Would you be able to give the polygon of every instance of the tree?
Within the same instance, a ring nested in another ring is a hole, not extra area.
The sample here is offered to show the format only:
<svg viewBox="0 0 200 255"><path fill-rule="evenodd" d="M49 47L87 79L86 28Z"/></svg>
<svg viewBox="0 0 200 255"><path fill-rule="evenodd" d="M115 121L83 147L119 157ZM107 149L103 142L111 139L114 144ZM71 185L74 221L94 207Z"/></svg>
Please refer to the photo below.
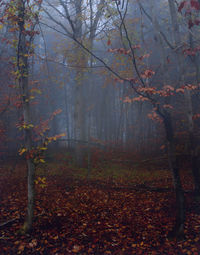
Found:
<svg viewBox="0 0 200 255"><path fill-rule="evenodd" d="M82 142L86 141L87 134L89 140L89 130L86 130L86 124L88 119L89 122L90 117L87 117L87 102L85 92L85 88L84 81L86 78L82 68L85 67L92 67L93 63L93 58L90 59L88 54L85 53L81 47L73 42L75 37L90 49L92 50L94 41L103 12L105 0L101 0L96 2L90 0L87 5L81 0L68 2L60 0L58 2L58 7L49 1L46 1L48 8L44 9L45 12L51 21L53 21L60 29L64 30L67 35L72 41L70 49L74 54L71 56L65 54L66 61L73 66L76 66L74 76L75 83L74 90L74 129L75 151L75 157L77 165L81 166L83 162L83 157ZM60 22L57 18L53 17L50 10L54 11L58 15L64 18L64 24ZM70 12L74 12L74 17L70 16ZM59 7L63 8L61 11ZM89 19L87 16L89 12Z"/></svg>
<svg viewBox="0 0 200 255"><path fill-rule="evenodd" d="M176 94L180 88L175 88L171 86L163 84L164 85L157 88L152 86L152 77L157 74L152 70L146 67L144 69L140 63L141 59L146 58L143 56L138 57L137 49L140 47L136 45L134 46L128 30L127 28L126 17L129 1L123 2L114 1L115 5L115 11L118 15L118 21L120 25L118 26L124 46L123 48L110 49L110 52L114 54L122 54L126 55L131 65L132 72L131 76L127 77L123 76L114 68L109 65L107 61L95 54L93 50L87 46L79 36L73 31L74 27L72 24L72 20L69 14L65 15L71 25L72 32L67 29L62 23L50 15L48 11L46 12L50 19L57 24L60 29L56 29L58 32L70 37L75 43L103 65L110 72L115 76L118 82L129 84L137 97L133 98L127 97L126 102L141 101L148 101L153 108L152 118L157 120L162 123L165 131L167 144L169 165L173 175L175 191L177 200L177 208L176 223L171 235L182 238L183 234L185 217L185 207L184 194L181 183L179 171L178 161L176 153L176 144L174 132L174 125L171 111L173 107L169 104L170 98ZM174 37L177 46L180 41L175 32L177 31L176 17L174 13L174 1L169 1L172 20L172 26L174 30ZM164 34L159 27L158 23L154 17L152 21L159 36L160 41L163 40L168 46L172 46ZM188 117L191 121L192 114L191 111L189 95L185 97L188 101L187 107L188 111ZM180 69L183 61L180 54L177 54ZM183 69L180 73L181 80L184 84ZM110 38L108 41L108 45L110 45ZM186 90L184 94L189 94Z"/></svg>
<svg viewBox="0 0 200 255"><path fill-rule="evenodd" d="M171 23L172 31L174 42L169 42L166 38L168 37L162 31L158 22L155 17L155 12L152 17L148 14L143 5L139 2L141 8L147 17L152 23L157 34L160 43L162 55L162 60L164 64L166 57L165 51L162 45L163 41L172 49L174 53L177 57L178 84L179 88L180 87L186 84L186 74L185 69L186 71L185 61L183 53L181 49L183 47L182 45L181 36L178 19L176 7L174 1L169 0L169 11L171 19ZM195 187L195 191L198 195L199 186L200 182L199 173L197 165L197 156L193 156L197 154L196 147L194 141L194 129L193 118L192 99L191 90L187 86L183 90L184 94L185 108L186 114L188 121L189 143L189 149L191 157L192 172L193 172ZM184 201L184 196L182 191L179 191L183 194L179 196L177 195L177 200L179 205L178 207L182 213L180 213L180 219L177 221L180 228L175 227L174 231L177 232L177 235L183 235L184 223L185 216L184 215L184 202L181 203L180 201ZM176 158L175 141L175 137L173 139L174 141L173 150L174 152L173 154ZM178 159L174 160L176 166L178 163ZM181 6L183 4L180 4L179 11ZM163 72L163 78L165 75ZM179 224L181 222L182 220L182 224Z"/></svg>
<svg viewBox="0 0 200 255"><path fill-rule="evenodd" d="M189 140L188 144L191 161L191 164L194 181L195 187L195 192L198 197L200 196L200 170L198 164L198 141L195 136L194 125L194 111L192 101L192 93L190 89L185 89L184 93L184 97L186 105L186 111L188 126ZM200 1L191 1L188 4L187 11L185 15L186 20L188 25L188 30L190 46L189 50L188 54L190 54L189 52L192 51L194 56L193 55L193 60L195 67L196 71L197 83L199 82L199 67L197 55L194 49L193 34L191 30L195 24L198 25L199 21L195 16L195 12L199 13L200 7ZM169 0L169 4L172 23L173 27L175 46L178 47L181 43L180 28L179 28L177 12L175 7L175 3L173 1ZM180 83L184 84L184 75L186 67L183 66L184 61L184 57L181 51L176 51L177 55L181 78L180 76ZM182 1L179 6L178 11L181 11L186 3L185 1ZM192 20L192 15L194 15L194 20Z"/></svg>
<svg viewBox="0 0 200 255"><path fill-rule="evenodd" d="M24 148L22 148L20 153L26 152L26 159L28 171L28 195L27 216L23 226L20 232L25 233L31 231L32 227L34 212L35 188L35 167L34 158L31 156L33 148L33 137L32 130L34 126L31 113L31 104L30 106L31 97L29 89L29 59L33 53L33 41L36 34L38 33L35 29L38 22L38 15L40 10L41 4L41 0L32 2L27 0L19 0L15 1L11 0L7 4L6 11L6 15L7 21L12 25L12 31L16 32L17 37L14 41L14 46L16 50L15 69L15 77L16 85L20 91L21 102L23 114L23 120L19 127L24 130Z"/></svg>

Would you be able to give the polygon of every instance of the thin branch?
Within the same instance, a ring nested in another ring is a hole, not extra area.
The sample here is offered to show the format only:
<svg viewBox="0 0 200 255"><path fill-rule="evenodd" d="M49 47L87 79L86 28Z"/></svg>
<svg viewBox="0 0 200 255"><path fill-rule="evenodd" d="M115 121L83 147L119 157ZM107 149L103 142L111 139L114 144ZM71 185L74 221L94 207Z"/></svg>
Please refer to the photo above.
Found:
<svg viewBox="0 0 200 255"><path fill-rule="evenodd" d="M67 68L80 68L84 69L99 68L104 68L103 64L101 67L100 65L98 66L99 65L94 66L90 67L92 66L84 66L72 65L64 64L63 62L59 62L52 59L46 58L47 57L43 58L38 55L36 55L40 60L52 62L63 66Z"/></svg>
<svg viewBox="0 0 200 255"><path fill-rule="evenodd" d="M135 55L135 52L133 48L132 49L132 44L130 39L129 36L126 25L125 26L124 17L122 15L121 10L120 12L118 4L116 4L118 12L119 13L123 28L124 28L125 33L127 41L128 41L129 47L131 51L132 56L132 60L133 66L140 81L145 88L146 83L145 85L145 83L141 76L137 66Z"/></svg>
<svg viewBox="0 0 200 255"><path fill-rule="evenodd" d="M72 19L71 21L71 17L70 17L68 9L66 4L61 0L59 0L60 4L61 4L65 11L65 13L67 17L67 19L69 23L71 26L73 33L75 33L75 29Z"/></svg>
<svg viewBox="0 0 200 255"><path fill-rule="evenodd" d="M14 218L0 224L0 228L2 228L7 225L11 223L16 222L14 221L21 219L18 217L16 218Z"/></svg>
<svg viewBox="0 0 200 255"><path fill-rule="evenodd" d="M175 50L175 47L168 41L166 36L165 35L161 30L160 28L158 32L161 34L161 35L168 46L173 50ZM142 3L138 1L138 3L141 9L147 17L151 22L152 24L153 22L152 17L150 16L144 8L142 4L140 4Z"/></svg>
<svg viewBox="0 0 200 255"><path fill-rule="evenodd" d="M63 24L55 19L52 15L48 14L50 13L48 12L44 9L44 11L51 20L55 22L53 23L55 23L61 27L66 33L65 35L66 35L71 38L73 37L73 34L69 32ZM55 30L57 30L55 28L51 27L44 23L40 22L40 23L45 25Z"/></svg>

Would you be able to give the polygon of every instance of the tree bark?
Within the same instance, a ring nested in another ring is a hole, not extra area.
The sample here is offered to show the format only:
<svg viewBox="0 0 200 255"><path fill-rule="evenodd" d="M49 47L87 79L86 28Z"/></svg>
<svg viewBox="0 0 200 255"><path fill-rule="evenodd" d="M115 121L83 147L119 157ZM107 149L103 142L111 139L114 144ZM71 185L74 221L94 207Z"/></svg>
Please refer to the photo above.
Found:
<svg viewBox="0 0 200 255"><path fill-rule="evenodd" d="M17 70L19 74L18 81L22 99L23 116L25 128L24 129L24 139L25 147L27 151L28 156L33 146L32 135L32 127L28 125L33 123L32 122L30 107L29 84L28 78L29 72L29 68L28 59L29 49L26 43L26 36L24 32L25 30L25 4L23 0L18 0L17 5L18 3L18 21L19 33L17 53ZM34 189L35 171L35 166L31 158L27 156L28 181L28 195L27 216L23 226L21 230L22 233L30 232L32 228L33 220L34 209L35 187Z"/></svg>
<svg viewBox="0 0 200 255"><path fill-rule="evenodd" d="M167 142L168 146L168 156L169 166L173 176L173 180L176 197L176 207L177 205L176 212L176 219L174 227L170 233L169 232L169 237L175 237L178 239L183 239L184 237L184 233L185 213L185 202L184 193L182 188L180 176L179 171L179 167L176 154L175 148L175 144L174 133L172 123L171 116L169 112L165 112L164 115L164 124L166 135Z"/></svg>

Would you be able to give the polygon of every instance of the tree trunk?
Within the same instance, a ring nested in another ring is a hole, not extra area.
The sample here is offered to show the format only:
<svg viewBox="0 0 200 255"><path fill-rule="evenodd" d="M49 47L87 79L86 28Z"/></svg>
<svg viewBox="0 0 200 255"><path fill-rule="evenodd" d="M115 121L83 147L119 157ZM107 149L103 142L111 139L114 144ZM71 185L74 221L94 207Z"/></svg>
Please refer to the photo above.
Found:
<svg viewBox="0 0 200 255"><path fill-rule="evenodd" d="M194 125L192 117L189 121L190 125L189 124L190 136L190 144L191 160L191 164L194 181L195 189L195 194L199 199L200 195L200 172L198 158L198 140L197 142L194 136ZM191 57L191 58L196 70L196 82L199 83L200 79L200 70L198 60L198 56L194 55L196 56ZM193 34L189 32L189 36L190 48L194 49L194 41ZM189 100L190 110L192 113L192 104L191 100Z"/></svg>
<svg viewBox="0 0 200 255"><path fill-rule="evenodd" d="M75 94L74 117L74 126L75 140L78 140L75 144L75 161L77 166L82 167L84 154L83 153L83 146L81 142L78 141L85 141L85 134L86 136L85 127L85 113L84 90L84 74L82 69L77 67L75 75ZM74 3L75 10L74 35L75 38L78 38L78 40L83 40L83 31L82 10L83 6L81 5L83 4L82 0L76 0ZM83 51L80 47L80 46L74 44L74 48L76 59L73 60L77 66L86 66L87 64L85 53Z"/></svg>
<svg viewBox="0 0 200 255"><path fill-rule="evenodd" d="M195 193L196 198L200 199L200 174L199 163L198 146L196 141L195 140L193 133L190 133L190 140L191 141L190 148L191 156L190 154L191 159L191 163L193 178L194 179Z"/></svg>
<svg viewBox="0 0 200 255"><path fill-rule="evenodd" d="M193 115L192 102L192 98L191 93L189 90L185 90L184 94L186 109L186 114L188 122L189 142L189 150L191 161L192 172L195 186L195 193L200 195L200 175L198 167L198 165L196 162L196 156L197 158L196 151L196 145L194 142L195 138L194 137L194 125L192 117ZM181 42L180 30L179 29L177 13L175 5L175 2L172 0L168 0L169 4L169 8L172 22L174 41L175 41L175 47L179 47ZM184 57L182 53L178 49L176 52L177 56L178 64L180 75L180 85L183 85L185 82L185 78L184 61Z"/></svg>
<svg viewBox="0 0 200 255"><path fill-rule="evenodd" d="M164 124L166 135L167 142L168 146L168 158L170 170L172 171L174 187L176 196L176 207L177 205L176 212L176 219L175 224L173 230L169 233L169 237L175 237L178 239L183 239L184 237L184 233L185 213L185 202L184 193L182 188L180 176L179 171L179 166L177 160L175 148L175 142L173 128L170 113L166 112L165 111L164 118Z"/></svg>
<svg viewBox="0 0 200 255"><path fill-rule="evenodd" d="M30 154L33 145L32 136L32 123L30 107L29 84L28 78L29 72L28 57L29 49L27 48L25 30L25 4L22 0L18 0L18 20L19 34L17 54L17 67L19 75L18 79L22 100L23 116L25 128L24 126L24 137L25 147L27 151L27 156ZM32 227L34 210L34 203L35 191L34 187L35 173L35 166L31 158L27 157L28 179L28 196L27 215L26 219L20 233L25 233L31 231Z"/></svg>
<svg viewBox="0 0 200 255"><path fill-rule="evenodd" d="M192 172L195 186L195 193L200 195L200 175L198 167L198 165L196 162L196 156L197 158L196 151L197 151L196 147L197 147L195 143L194 142L195 138L194 137L194 125L192 117L193 117L192 100L191 92L189 90L185 90L184 94L186 110L186 114L188 122L189 142L189 150L191 161ZM175 5L175 1L171 0L168 0L173 30L173 34L175 45L176 48L180 46L181 42L181 39L179 27L177 13ZM177 56L180 78L179 84L184 86L185 80L184 59L183 53L178 50L176 52Z"/></svg>
<svg viewBox="0 0 200 255"><path fill-rule="evenodd" d="M74 130L76 143L75 144L75 161L77 166L82 167L83 161L83 146L82 141L85 141L85 133L86 135L85 128L85 108L83 91L83 81L84 77L82 77L81 73L77 72L76 78L77 77L82 80L77 80L76 82L75 93L75 97L74 116ZM80 55L83 52L79 52Z"/></svg>

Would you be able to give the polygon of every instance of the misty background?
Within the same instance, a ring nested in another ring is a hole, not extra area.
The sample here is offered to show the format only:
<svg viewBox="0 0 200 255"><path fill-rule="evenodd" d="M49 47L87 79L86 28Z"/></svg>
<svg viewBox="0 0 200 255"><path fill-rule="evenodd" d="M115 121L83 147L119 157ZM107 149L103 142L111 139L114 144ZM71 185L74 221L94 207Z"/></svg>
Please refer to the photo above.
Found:
<svg viewBox="0 0 200 255"><path fill-rule="evenodd" d="M123 1L117 5L114 1L97 0L89 1L44 0L42 6L42 10L40 14L40 22L37 26L38 33L34 41L34 53L29 62L30 70L29 85L32 98L31 103L32 118L35 129L35 144L42 144L47 136L49 137L65 133L65 136L50 144L49 149L55 152L62 150L70 151L77 162L82 165L89 148L114 151L133 159L138 156L142 158L157 157L166 154L166 140L162 122L156 114L152 105L148 100L139 100L138 95L128 82L122 81L106 68L105 64L125 79L134 79L135 87L142 86L134 68L130 54L129 42L127 36L135 50L137 67L141 75L145 74L145 70L152 70L152 74L143 78L148 88L165 91L167 94L155 94L156 100L169 111L173 118L173 124L176 140L176 152L181 155L187 155L189 150L188 104L184 96L183 87L191 91L192 114L194 122L193 132L197 141L199 137L199 127L200 121L198 117L200 104L199 83L200 76L199 69L199 24L194 22L199 19L199 12L193 8L192 14L187 13L188 6L184 6L178 13L178 22L180 34L180 44L176 45L173 35L173 30L168 1L162 0L137 1L133 0ZM8 22L0 30L0 98L1 105L0 116L0 151L2 159L18 155L18 151L23 143L23 133L16 125L21 122L22 114L20 105L20 94L11 72L15 72L12 60L15 56L15 49L10 46L9 40L13 40L14 35L10 32L11 28ZM177 51L182 52L182 70L177 55ZM74 40L74 36L79 39L84 48L77 44ZM96 56L91 56L85 48L92 52ZM40 130L45 130L45 135L40 135ZM177 10L181 1L176 1ZM184 85L181 81L184 72ZM124 19L125 28L121 24Z"/></svg>

